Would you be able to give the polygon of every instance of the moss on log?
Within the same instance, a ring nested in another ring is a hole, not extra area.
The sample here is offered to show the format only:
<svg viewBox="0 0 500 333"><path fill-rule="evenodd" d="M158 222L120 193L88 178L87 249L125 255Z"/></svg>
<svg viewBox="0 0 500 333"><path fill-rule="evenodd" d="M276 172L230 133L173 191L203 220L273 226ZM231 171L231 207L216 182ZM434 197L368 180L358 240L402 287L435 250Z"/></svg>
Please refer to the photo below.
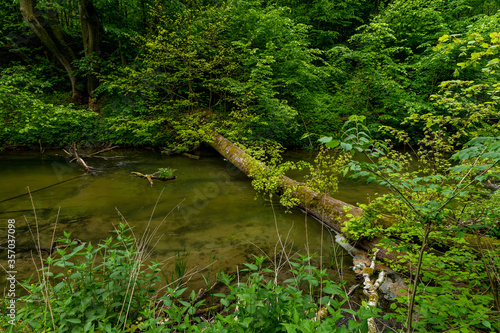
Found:
<svg viewBox="0 0 500 333"><path fill-rule="evenodd" d="M345 222L349 220L348 213L357 216L363 215L363 211L359 208L339 200L327 195L317 193L306 186L288 177L283 176L281 181L282 185L282 191L291 190L292 196L300 201L299 207L305 210L306 213L313 216L330 228L334 229L336 232L341 233ZM244 151L225 138L221 135L217 133L213 135L213 139L209 144L230 162L247 175L249 176L253 168L266 168L266 165L256 160ZM379 259L390 262L397 260L399 253L395 252L390 252L385 249L375 246L379 243L380 239L369 239L365 238L356 241L348 240L350 244L361 250L366 251L363 255L364 257L374 249L379 249L378 255Z"/></svg>
<svg viewBox="0 0 500 333"><path fill-rule="evenodd" d="M341 201L330 196L317 193L301 183L295 181L284 175L281 180L281 187L282 191L291 190L292 196L300 201L299 207L303 209L309 214L315 217L329 227L340 233L341 233L345 222L348 221L347 213L357 216L361 216L363 212L360 208ZM266 165L254 159L243 150L237 147L230 141L225 138L221 135L217 133L213 135L213 139L209 144L229 161L248 176L251 174L252 168L266 168ZM379 249L378 258L388 261L394 261L398 259L399 253L395 252L389 252L382 248L375 246L380 242L380 238L371 239L363 238L355 241L349 240L350 243L363 250L369 253L374 249ZM483 237L481 242L489 241L494 244L489 246L500 246L499 242L488 237ZM390 225L394 222L392 218L388 216L382 221L380 221L381 225ZM479 247L479 244L471 242L471 247Z"/></svg>
<svg viewBox="0 0 500 333"><path fill-rule="evenodd" d="M139 172L131 172L131 174L133 174L135 176L147 179L150 183L152 187L153 185L153 183L152 179L156 179L164 181L177 179L176 178L176 176L164 177L157 176L148 174L143 174Z"/></svg>
<svg viewBox="0 0 500 333"><path fill-rule="evenodd" d="M292 196L300 201L299 207L303 209L309 214L315 217L334 230L340 232L345 223L348 219L347 214L349 213L355 216L361 216L362 210L357 207L344 202L327 195L317 193L306 186L288 177L282 176L282 190L291 190ZM219 134L214 134L213 139L209 144L229 161L248 176L249 176L253 168L266 168L266 165L256 160L231 142Z"/></svg>
<svg viewBox="0 0 500 333"><path fill-rule="evenodd" d="M282 176L282 190L291 190L293 197L299 199L300 202L299 206L309 214L314 216L333 229L340 233L344 223L347 219L347 212L357 217L363 213L359 208L326 195L317 193L306 186L288 177ZM261 168L266 168L266 166L249 155L243 150L234 145L220 134L214 134L214 140L209 144L229 161L248 176L254 167Z"/></svg>

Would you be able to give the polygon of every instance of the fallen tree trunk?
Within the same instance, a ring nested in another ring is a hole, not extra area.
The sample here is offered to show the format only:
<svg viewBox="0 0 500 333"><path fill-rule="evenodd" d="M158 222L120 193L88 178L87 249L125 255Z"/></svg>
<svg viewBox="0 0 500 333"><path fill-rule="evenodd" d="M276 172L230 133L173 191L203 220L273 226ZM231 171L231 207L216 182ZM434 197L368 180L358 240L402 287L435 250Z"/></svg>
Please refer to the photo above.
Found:
<svg viewBox="0 0 500 333"><path fill-rule="evenodd" d="M288 177L282 176L282 189L291 189L294 197L300 200L299 207L303 208L307 213L314 216L333 229L340 233L344 222L348 219L347 214L349 213L355 216L362 216L362 210L357 207L331 197L312 190L306 186ZM214 140L209 143L216 150L239 169L249 176L253 168L267 168L264 164L256 160L241 149L235 146L228 140L219 134L214 134Z"/></svg>
<svg viewBox="0 0 500 333"><path fill-rule="evenodd" d="M312 215L326 225L340 234L345 222L349 220L348 213L354 216L361 216L364 212L359 208L326 195L312 190L303 184L295 181L286 176L282 176L281 181L281 189L283 192L287 190L291 191L292 196L300 201L298 206L305 210L307 214ZM231 142L219 134L215 133L212 141L208 143L229 161L249 177L253 170L267 168L266 165L256 160L241 149L237 147ZM378 257L385 261L393 261L397 260L400 253L396 252L390 252L375 245L380 242L380 238L362 238L354 242L349 240L351 244L360 249L370 253L375 249L380 249ZM475 248L496 247L500 246L498 241L486 236L478 240L474 239L473 235L466 235L465 239L468 241L468 246ZM379 221L384 225L391 225L394 221L388 216L383 221Z"/></svg>
<svg viewBox="0 0 500 333"><path fill-rule="evenodd" d="M299 200L299 207L305 210L307 214L312 215L324 224L339 233L341 233L345 222L349 220L348 214L355 216L360 216L364 213L360 208L341 201L328 195L322 194L312 190L303 184L296 181L284 175L281 180L281 187L282 191L290 190L293 197ZM225 138L221 135L217 133L213 135L213 139L209 144L229 161L249 177L254 168L266 168L266 165L256 160L241 149L237 147L230 141ZM378 258L388 262L395 261L400 254L396 252L390 252L383 248L375 246L380 242L380 238L369 239L363 238L354 242L351 240L348 241L357 248L370 253L375 249L379 250ZM369 261L371 259L365 258Z"/></svg>
<svg viewBox="0 0 500 333"><path fill-rule="evenodd" d="M317 192L312 190L306 186L287 177L283 176L281 180L283 191L287 190L291 190L293 197L297 198L300 202L299 206L309 214L313 216L330 228L341 234L341 230L345 223L349 218L346 214L351 214L355 216L359 216L363 214L362 210L359 208L326 195ZM214 134L213 139L209 144L229 161L249 177L254 168L267 168L266 165L256 160L219 134ZM376 248L378 258L390 262L396 260L399 253L386 251L388 250L374 246L379 242L379 239L362 239L355 242L351 242L355 248L346 244L341 244L343 248L350 247L351 249L347 251L352 255L357 266L362 262L364 266L370 266L373 257L369 255ZM387 287L384 292L393 297L403 294L399 290L406 289L404 282L394 271L383 265L378 265L380 270L386 270L394 279L387 278ZM356 273L361 273L361 270L355 270ZM321 314L317 315L320 321ZM341 239L346 239L342 235Z"/></svg>
<svg viewBox="0 0 500 333"><path fill-rule="evenodd" d="M300 203L299 206L309 214L315 217L331 228L340 233L344 223L348 220L347 213L357 216L362 215L362 210L357 207L312 190L306 186L288 177L282 176L282 190L291 189L293 197L299 199ZM230 141L219 134L214 134L214 140L208 143L229 161L248 176L254 168L266 168L266 165L256 160L241 149L237 147ZM361 247L366 250L373 248L372 241L368 249ZM378 257L384 257L380 253ZM355 245L359 247L360 243Z"/></svg>

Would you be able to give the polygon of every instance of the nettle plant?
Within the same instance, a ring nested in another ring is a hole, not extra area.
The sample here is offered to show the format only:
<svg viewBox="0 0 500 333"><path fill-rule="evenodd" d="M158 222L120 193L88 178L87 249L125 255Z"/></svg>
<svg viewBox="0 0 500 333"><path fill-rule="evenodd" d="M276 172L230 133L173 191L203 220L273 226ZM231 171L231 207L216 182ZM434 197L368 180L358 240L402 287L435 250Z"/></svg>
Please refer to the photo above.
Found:
<svg viewBox="0 0 500 333"><path fill-rule="evenodd" d="M445 117L428 115L418 118L423 121L424 137L420 142L421 148L408 153L397 151L385 142L374 140L364 123L365 117L352 116L345 125L342 140L324 139L326 146L361 153L367 158L363 161L353 159L343 170L353 178L377 183L390 189L391 193L377 197L367 205L360 205L364 212L362 217L352 217L342 230L352 238L381 236L381 246L400 253L400 262L393 263L394 267L405 273L410 269L411 280L410 299L402 298L392 305L396 312L385 317L393 317L405 323L408 332L440 331L465 332L481 330L499 330L498 320L500 313L499 291L500 273L500 241L496 238L500 216L499 195L484 187L483 183L492 184L499 178L500 146L500 137L477 137L465 144L462 150L454 152L457 136L446 131L446 127L452 120ZM407 140L405 132L392 131L403 141ZM418 162L417 168L411 166L411 160Z"/></svg>
<svg viewBox="0 0 500 333"><path fill-rule="evenodd" d="M56 332L102 332L135 331L132 327L135 322L144 321L145 314L154 306L152 299L155 294L155 284L161 279L157 276L160 264L154 262L145 267L143 257L144 253L126 225L120 224L116 230L116 238L111 237L95 246L71 240L69 233L65 233L64 238L58 241L59 245L54 254L48 257L39 272L39 281L26 281L20 285L28 294L19 298L20 306L16 316L16 325L6 325L6 331L25 332L51 331Z"/></svg>

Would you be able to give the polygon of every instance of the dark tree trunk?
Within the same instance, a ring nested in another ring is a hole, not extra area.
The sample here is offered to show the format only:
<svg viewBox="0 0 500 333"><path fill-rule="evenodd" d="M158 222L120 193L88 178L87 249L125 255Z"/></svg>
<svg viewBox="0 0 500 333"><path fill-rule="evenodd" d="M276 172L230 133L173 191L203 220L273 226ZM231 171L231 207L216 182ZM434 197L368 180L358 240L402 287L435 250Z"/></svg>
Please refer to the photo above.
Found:
<svg viewBox="0 0 500 333"><path fill-rule="evenodd" d="M48 19L45 19L40 11L35 8L36 4L36 0L20 0L20 10L24 19L30 27L40 39L45 46L49 49L62 65L68 73L72 87L72 102L77 103L81 103L84 98L84 90L80 85L80 78L74 74L74 70L71 63L74 59L74 54L62 39L58 38L51 25Z"/></svg>
<svg viewBox="0 0 500 333"><path fill-rule="evenodd" d="M94 98L93 91L99 86L99 81L96 75L98 71L98 59L99 61L103 33L102 26L97 12L93 4L92 0L80 0L79 7L80 21L85 55L92 64L92 71L86 75L87 83L87 93L90 98Z"/></svg>

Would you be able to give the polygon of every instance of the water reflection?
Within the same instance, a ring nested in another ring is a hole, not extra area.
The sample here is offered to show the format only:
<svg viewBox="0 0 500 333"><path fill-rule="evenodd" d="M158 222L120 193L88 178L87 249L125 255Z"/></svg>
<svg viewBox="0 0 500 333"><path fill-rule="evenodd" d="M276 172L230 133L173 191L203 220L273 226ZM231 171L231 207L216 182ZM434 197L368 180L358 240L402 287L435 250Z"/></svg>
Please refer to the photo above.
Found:
<svg viewBox="0 0 500 333"><path fill-rule="evenodd" d="M0 219L2 228L6 227L7 219L16 219L17 223L18 279L23 279L34 273L29 250L34 248L28 225L33 229L35 222L30 197L25 195L14 199L8 199L26 193L26 186L31 190L40 230L40 242L42 246L50 246L56 221L56 238L66 231L82 241L95 243L112 235L109 231L124 218L133 227L136 234L142 234L148 226L153 229L159 225L157 235L162 237L156 244L152 259L159 261L174 258L180 250L189 252L188 266L202 268L211 260L217 259L217 269L235 271L238 264L253 260L252 254L272 253L278 240L277 231L292 243L294 252L305 253L306 244L315 252L330 255L330 236L324 231L325 242L320 242L323 226L297 209L287 214L281 207L257 198L249 180L246 176L212 150L203 150L198 160L180 156L165 156L153 151L123 150L110 152L107 156L122 155L122 159L87 159L88 165L106 170L95 175L82 175L81 168L58 151L47 152L43 155L32 152L5 152L0 155ZM131 172L151 173L164 166L176 169L177 180L166 182L156 181L152 187L146 179L131 176ZM351 203L362 201L361 194L366 194L366 187L360 188L358 197L351 187L337 197ZM2 250L0 262L6 261L6 253ZM0 242L5 243L6 237L2 234ZM65 181L55 186L47 187Z"/></svg>

